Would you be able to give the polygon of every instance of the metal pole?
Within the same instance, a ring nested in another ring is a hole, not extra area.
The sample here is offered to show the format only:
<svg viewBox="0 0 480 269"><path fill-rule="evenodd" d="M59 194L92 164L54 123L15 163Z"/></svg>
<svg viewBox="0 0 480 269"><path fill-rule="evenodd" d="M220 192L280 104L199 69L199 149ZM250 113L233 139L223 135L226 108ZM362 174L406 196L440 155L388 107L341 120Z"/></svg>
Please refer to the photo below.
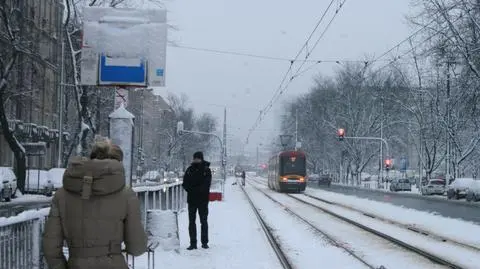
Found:
<svg viewBox="0 0 480 269"><path fill-rule="evenodd" d="M296 109L295 112L296 113L295 120L295 151L299 150L298 149L297 147L298 141L298 109Z"/></svg>
<svg viewBox="0 0 480 269"><path fill-rule="evenodd" d="M446 130L446 168L445 183L445 187L447 187L449 183L450 173L450 150L449 135L450 115L450 109L449 105L450 99L450 62L451 64L450 60L447 64L447 94L446 111L447 115Z"/></svg>
<svg viewBox="0 0 480 269"><path fill-rule="evenodd" d="M59 169L62 165L63 153L63 116L64 94L64 68L65 48L65 44L62 40L61 53L61 78L59 90L59 107L58 111L59 115L59 122L58 126L59 131L58 150L58 155L57 166Z"/></svg>
<svg viewBox="0 0 480 269"><path fill-rule="evenodd" d="M222 199L224 199L225 195L224 189L225 191L226 176L227 154L227 109L228 108L224 107L224 121L223 140L223 151L222 166L223 174L222 193Z"/></svg>
<svg viewBox="0 0 480 269"><path fill-rule="evenodd" d="M380 141L380 174L379 183L381 179L382 183L383 181L383 143L384 142ZM381 123L380 134L382 140L383 138L383 121L382 119ZM385 185L386 187L386 183L385 181Z"/></svg>

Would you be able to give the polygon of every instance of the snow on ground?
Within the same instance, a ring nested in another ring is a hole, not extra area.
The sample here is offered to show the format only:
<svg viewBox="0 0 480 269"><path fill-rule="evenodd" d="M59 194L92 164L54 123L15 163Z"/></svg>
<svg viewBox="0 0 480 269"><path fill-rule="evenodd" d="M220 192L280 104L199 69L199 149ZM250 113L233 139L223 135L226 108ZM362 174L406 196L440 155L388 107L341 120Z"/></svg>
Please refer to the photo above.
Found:
<svg viewBox="0 0 480 269"><path fill-rule="evenodd" d="M358 186L349 184L337 183L333 183L331 184L348 187L353 187L365 189L369 189L373 191L378 191L387 193L391 193L393 192L388 189L381 188L377 188L377 183L378 182L374 181L367 182L362 182L362 185ZM422 195L420 190L415 184L411 186L412 190L410 191L400 191L394 193L400 193L416 195ZM446 194L442 195L430 195L426 196L426 197L434 199L443 199L443 200L447 199L447 198Z"/></svg>
<svg viewBox="0 0 480 269"><path fill-rule="evenodd" d="M156 268L164 268L187 269L197 268L206 269L243 269L247 268L264 269L277 269L281 267L262 230L248 202L241 191L238 185L230 185L235 179L228 179L226 186L226 200L222 202L212 202L209 206L209 229L210 249L205 250L201 248L191 251L186 250L189 244L188 229L188 215L186 211L179 212L179 228L181 248L178 254L176 251L167 252L156 251L155 264ZM146 257L142 257L137 259L135 263L135 269L147 269ZM200 226L197 214L197 225L198 239L200 242Z"/></svg>
<svg viewBox="0 0 480 269"><path fill-rule="evenodd" d="M344 250L330 244L325 237L316 233L300 220L287 212L267 198L261 193L255 190L247 183L246 188L253 202L259 210L269 227L270 226L275 236L280 242L282 249L293 264L295 268L309 269L310 268L347 268L351 269L360 268L368 268L362 263L361 263Z"/></svg>
<svg viewBox="0 0 480 269"><path fill-rule="evenodd" d="M375 269L383 265L387 268L392 269L416 268L420 269L427 268L431 269L438 268L445 268L445 267L433 264L428 260L414 253L408 251L394 244L380 238L352 225L339 220L338 219L293 199L284 194L272 191L263 185L258 185L254 183L255 186L263 190L273 198L285 205L291 210L307 220L332 238L341 245L345 246L356 253L370 264L375 265ZM326 267L329 268L353 268L353 265L359 263L355 259L355 262L350 265Z"/></svg>
<svg viewBox="0 0 480 269"><path fill-rule="evenodd" d="M480 226L470 222L445 217L426 212L394 205L382 202L373 201L368 199L315 189L307 189L306 193L341 205L345 205L374 215L406 225L413 226L423 230L429 231L440 236L453 239L460 242L472 245L480 246Z"/></svg>
<svg viewBox="0 0 480 269"><path fill-rule="evenodd" d="M315 200L304 195L300 194L295 196L309 203L318 205L354 221L395 238L399 239L411 245L430 253L442 253L441 257L444 259L459 265L463 268L477 268L480 263L480 253L474 250L438 240L436 240L397 226L391 225L377 219L373 219L368 217L363 214L334 205L329 204Z"/></svg>
<svg viewBox="0 0 480 269"><path fill-rule="evenodd" d="M0 203L0 205L4 205L8 206L16 204L20 204L36 202L42 203L45 202L50 202L52 198L53 197L48 197L44 195L24 194L22 194L18 189L16 193L16 198L7 203Z"/></svg>
<svg viewBox="0 0 480 269"><path fill-rule="evenodd" d="M5 226L23 222L30 220L43 218L49 214L50 208L42 208L44 209L36 210L31 210L25 211L15 216L6 218L7 217L0 217L0 227L4 227Z"/></svg>

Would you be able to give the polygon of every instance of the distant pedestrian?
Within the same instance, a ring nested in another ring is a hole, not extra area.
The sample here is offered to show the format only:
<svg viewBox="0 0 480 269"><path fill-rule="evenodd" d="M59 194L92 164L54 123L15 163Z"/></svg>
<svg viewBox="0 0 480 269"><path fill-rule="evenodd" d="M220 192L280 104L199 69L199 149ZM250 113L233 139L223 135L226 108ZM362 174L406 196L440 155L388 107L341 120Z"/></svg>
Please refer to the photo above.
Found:
<svg viewBox="0 0 480 269"><path fill-rule="evenodd" d="M208 249L208 223L207 219L208 215L208 210L209 196L212 177L211 171L209 167L210 163L204 160L203 152L196 152L193 156L193 161L190 167L188 167L184 175L183 186L187 193L187 197L189 220L189 226L190 246L186 249L191 250L198 248L197 247L196 211L198 210L201 226L201 238L202 248Z"/></svg>
<svg viewBox="0 0 480 269"><path fill-rule="evenodd" d="M123 153L118 146L113 146L107 141L99 141L94 145L91 155L91 159L76 157L70 161L63 178L63 187L56 192L52 202L49 216L45 226L45 232L43 236L43 250L49 269L128 269L121 247L122 243L126 244L126 253L136 256L143 254L147 249L147 238L141 220L139 202L135 194L132 190L125 187L125 180L124 167L120 161L123 157ZM64 241L67 243L69 256L68 262L63 254Z"/></svg>
<svg viewBox="0 0 480 269"><path fill-rule="evenodd" d="M241 177L242 179L242 185L245 186L245 183L246 175L245 171L242 171Z"/></svg>

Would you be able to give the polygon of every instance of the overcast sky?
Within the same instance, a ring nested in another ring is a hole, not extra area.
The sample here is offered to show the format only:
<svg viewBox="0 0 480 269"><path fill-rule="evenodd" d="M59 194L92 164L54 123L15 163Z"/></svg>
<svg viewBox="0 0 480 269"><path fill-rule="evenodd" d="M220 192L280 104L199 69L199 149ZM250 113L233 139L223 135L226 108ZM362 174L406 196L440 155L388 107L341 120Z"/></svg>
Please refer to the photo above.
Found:
<svg viewBox="0 0 480 269"><path fill-rule="evenodd" d="M326 0L245 0L241 1L209 0L196 1L190 0L174 0L167 4L169 22L178 27L178 31L169 31L169 39L183 46L231 51L287 58L293 58L300 48L330 2ZM166 87L160 91L162 95L168 92L188 94L191 104L197 112L210 112L219 118L219 124L223 122L223 110L217 105L227 105L229 130L242 143L260 111L270 100L289 64L284 61L276 61L210 53L179 48L168 47L167 52ZM413 31L404 17L410 12L409 0L347 0L337 17L312 54L311 59L322 60L339 60L346 59L363 60L365 56L372 56L381 54L409 35ZM328 75L333 73L338 64L332 63L323 63L317 65L292 83L283 98L290 98L308 91L312 85L313 75L320 73ZM270 130L274 128L273 119L281 114L281 109L277 107L271 111L251 138L247 150L253 150L258 143L268 143L272 139ZM276 104L281 105L282 99Z"/></svg>

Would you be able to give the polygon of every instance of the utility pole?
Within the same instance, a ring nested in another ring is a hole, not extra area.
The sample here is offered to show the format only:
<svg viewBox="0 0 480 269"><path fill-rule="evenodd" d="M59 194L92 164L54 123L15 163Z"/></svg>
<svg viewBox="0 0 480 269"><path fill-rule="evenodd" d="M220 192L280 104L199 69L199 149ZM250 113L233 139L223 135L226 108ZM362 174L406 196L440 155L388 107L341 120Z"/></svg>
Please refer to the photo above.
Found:
<svg viewBox="0 0 480 269"><path fill-rule="evenodd" d="M58 96L59 102L59 110L58 108L59 118L58 128L59 132L58 149L58 154L57 167L60 168L62 167L63 151L63 117L64 95L64 75L65 67L64 69L65 55L65 43L66 42L62 41L61 52L61 74L59 92Z"/></svg>
<svg viewBox="0 0 480 269"><path fill-rule="evenodd" d="M383 94L382 97L382 110L380 132L380 139L381 137L380 146L380 166L379 181L377 182L380 182L380 179L383 183L383 143L382 144L383 136L383 130L384 112L384 103ZM387 182L385 179L384 185L385 187L383 188L387 189Z"/></svg>
<svg viewBox="0 0 480 269"><path fill-rule="evenodd" d="M446 109L446 118L447 116L446 123L445 133L446 135L446 164L445 187L447 187L449 183L450 175L450 141L449 137L450 119L450 94L451 86L450 69L451 61L447 61L447 73L446 75L447 79L446 92L447 96Z"/></svg>
<svg viewBox="0 0 480 269"><path fill-rule="evenodd" d="M298 149L297 147L298 143L298 109L296 109L295 112L296 116L295 114L295 151L299 150Z"/></svg>
<svg viewBox="0 0 480 269"><path fill-rule="evenodd" d="M227 109L225 105L224 110L224 117L223 136L223 149L222 164L222 168L224 176L224 181L226 178L226 174L227 156ZM224 188L225 181L224 184L223 183L222 188Z"/></svg>

